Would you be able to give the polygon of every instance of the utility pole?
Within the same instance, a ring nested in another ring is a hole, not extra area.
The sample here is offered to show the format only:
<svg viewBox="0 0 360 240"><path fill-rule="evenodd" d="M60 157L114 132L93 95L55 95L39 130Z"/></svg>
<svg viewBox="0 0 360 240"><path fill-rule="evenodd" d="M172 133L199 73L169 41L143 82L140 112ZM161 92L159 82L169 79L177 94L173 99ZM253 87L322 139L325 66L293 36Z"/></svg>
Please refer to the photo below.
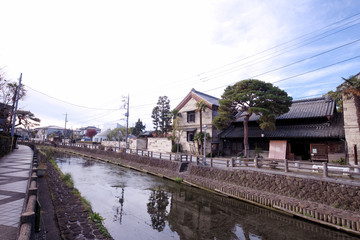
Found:
<svg viewBox="0 0 360 240"><path fill-rule="evenodd" d="M66 129L68 120L67 119L67 113L63 114L65 115L65 124L64 137L64 144L66 139L66 134L67 130Z"/></svg>
<svg viewBox="0 0 360 240"><path fill-rule="evenodd" d="M128 129L129 113L129 95L128 93L127 104L127 111L125 115L127 117L126 134L126 150L128 147Z"/></svg>
<svg viewBox="0 0 360 240"><path fill-rule="evenodd" d="M11 142L10 153L12 150L13 143L14 137L14 133L16 117L18 104L19 97L19 93L21 88L22 74L22 72L20 75L18 88L16 94L15 103L15 107L14 111L12 127L11 132L11 140L12 138Z"/></svg>

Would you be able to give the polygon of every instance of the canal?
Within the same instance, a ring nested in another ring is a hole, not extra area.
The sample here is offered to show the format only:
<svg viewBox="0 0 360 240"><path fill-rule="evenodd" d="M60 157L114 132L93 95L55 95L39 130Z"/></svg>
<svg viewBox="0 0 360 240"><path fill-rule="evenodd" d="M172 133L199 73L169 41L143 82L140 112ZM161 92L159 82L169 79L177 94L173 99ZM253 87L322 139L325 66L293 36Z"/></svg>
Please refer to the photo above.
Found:
<svg viewBox="0 0 360 240"><path fill-rule="evenodd" d="M56 158L56 162L63 173L70 173L74 181L74 185L91 204L93 211L98 212L104 219L104 224L114 239L135 239L139 240L156 239L215 239L220 240L247 239L315 239L359 239L350 235L330 229L321 226L249 204L233 199L217 195L198 189L186 186L182 184L125 168L75 156L65 155Z"/></svg>

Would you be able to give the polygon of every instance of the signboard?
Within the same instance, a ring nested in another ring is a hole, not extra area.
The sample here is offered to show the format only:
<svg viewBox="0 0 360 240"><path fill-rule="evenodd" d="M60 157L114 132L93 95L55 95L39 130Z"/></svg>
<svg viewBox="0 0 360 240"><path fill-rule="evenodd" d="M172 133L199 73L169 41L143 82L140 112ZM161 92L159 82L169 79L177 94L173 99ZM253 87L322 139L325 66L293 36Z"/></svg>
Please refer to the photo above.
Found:
<svg viewBox="0 0 360 240"><path fill-rule="evenodd" d="M280 159L286 159L286 151L287 141L285 140L270 140L269 157L269 158Z"/></svg>

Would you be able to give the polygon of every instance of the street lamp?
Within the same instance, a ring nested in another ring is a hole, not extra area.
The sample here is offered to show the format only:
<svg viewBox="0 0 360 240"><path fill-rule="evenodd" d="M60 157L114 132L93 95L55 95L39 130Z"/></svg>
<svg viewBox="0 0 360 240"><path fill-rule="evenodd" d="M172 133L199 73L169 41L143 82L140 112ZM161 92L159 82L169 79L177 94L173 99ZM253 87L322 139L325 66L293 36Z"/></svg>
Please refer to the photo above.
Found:
<svg viewBox="0 0 360 240"><path fill-rule="evenodd" d="M206 166L206 135L207 125L202 126L204 127L204 152L203 165Z"/></svg>

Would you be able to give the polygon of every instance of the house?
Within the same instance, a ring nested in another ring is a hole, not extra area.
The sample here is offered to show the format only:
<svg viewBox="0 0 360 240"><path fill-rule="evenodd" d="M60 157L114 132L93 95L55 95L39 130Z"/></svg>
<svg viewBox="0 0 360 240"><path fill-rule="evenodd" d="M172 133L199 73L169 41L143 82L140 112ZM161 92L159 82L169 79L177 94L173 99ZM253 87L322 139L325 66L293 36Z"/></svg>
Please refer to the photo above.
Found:
<svg viewBox="0 0 360 240"><path fill-rule="evenodd" d="M19 128L15 128L15 133L20 136L18 137L25 140L29 140L31 137L31 131L30 129L26 129L21 127L17 127Z"/></svg>
<svg viewBox="0 0 360 240"><path fill-rule="evenodd" d="M83 127L78 129L79 133L80 131L80 136L81 136L83 141L92 141L92 139L86 136L87 131L90 129L95 129L97 133L100 133L101 131L101 129L94 126L86 126L88 127Z"/></svg>
<svg viewBox="0 0 360 240"><path fill-rule="evenodd" d="M252 115L249 120L249 143L250 153L253 157L256 152L262 151L266 157L282 159L299 160L316 160L337 161L346 156L345 143L345 137L343 125L343 115L336 110L336 103L328 96L320 98L316 98L294 101L291 106L289 112L281 115L276 118L276 130L272 131L265 131L261 130L257 121L260 116ZM221 141L221 149L225 155L236 155L243 151L243 139L244 135L243 118L238 118L230 126L219 134Z"/></svg>
<svg viewBox="0 0 360 240"><path fill-rule="evenodd" d="M65 135L65 128L57 126L52 125L48 126L35 128L37 131L36 138L42 141L52 141L60 139Z"/></svg>
<svg viewBox="0 0 360 240"><path fill-rule="evenodd" d="M199 154L203 151L199 149L198 145L194 140L195 135L200 132L200 114L197 110L196 104L202 100L206 105L205 112L202 112L202 125L207 125L206 133L210 134L210 140L207 140L206 149L208 153L213 152L217 152L219 148L218 131L212 124L213 119L218 115L218 106L219 108L218 98L214 97L198 91L193 88L179 104L175 109L179 112L179 130L177 134L180 136L179 141L182 147L182 150L193 154ZM205 131L204 127L202 130Z"/></svg>

